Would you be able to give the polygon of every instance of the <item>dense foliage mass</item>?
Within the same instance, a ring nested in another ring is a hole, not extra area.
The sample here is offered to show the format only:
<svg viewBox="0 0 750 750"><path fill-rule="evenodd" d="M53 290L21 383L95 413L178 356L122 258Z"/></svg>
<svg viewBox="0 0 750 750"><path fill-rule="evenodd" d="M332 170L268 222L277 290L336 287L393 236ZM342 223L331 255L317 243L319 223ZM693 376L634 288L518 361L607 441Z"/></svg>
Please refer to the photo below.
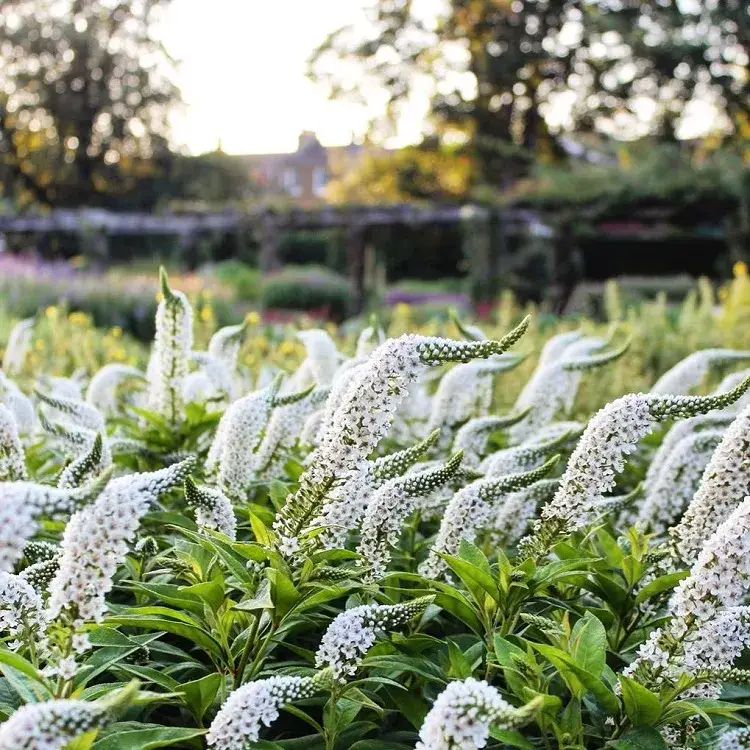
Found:
<svg viewBox="0 0 750 750"><path fill-rule="evenodd" d="M573 329L551 335L531 358L519 354L531 322L526 318L496 339L455 319L461 339L364 327L346 353L326 329L299 331L303 361L286 375L270 352L251 370L242 353L252 322L218 329L205 343L188 299L162 276L155 339L146 363L114 362L66 377L45 372L43 360L28 377L39 321L24 321L13 327L4 350L0 401L0 750L179 748L368 750L506 748L735 748L748 746L745 648L749 643L750 463L750 352L728 346L697 349L639 393L626 392L592 413L583 413L576 394L631 357L627 326L613 327L605 337Z"/></svg>

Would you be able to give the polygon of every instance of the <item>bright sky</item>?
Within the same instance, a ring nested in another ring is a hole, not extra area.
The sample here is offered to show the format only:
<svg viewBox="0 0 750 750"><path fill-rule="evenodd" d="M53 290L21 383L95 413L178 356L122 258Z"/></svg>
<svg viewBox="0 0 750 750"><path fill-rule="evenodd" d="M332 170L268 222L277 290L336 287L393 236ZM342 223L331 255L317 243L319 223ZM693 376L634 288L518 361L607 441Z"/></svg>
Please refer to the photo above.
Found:
<svg viewBox="0 0 750 750"><path fill-rule="evenodd" d="M366 113L357 105L329 102L322 88L317 87L305 77L306 60L315 47L332 31L345 24L363 21L364 0L174 0L167 13L161 34L170 53L181 62L178 79L186 105L173 119L174 140L194 153L214 150L219 139L227 153L260 153L294 151L300 130L314 130L325 145L344 145L365 131ZM417 134L420 124L417 116L407 129Z"/></svg>

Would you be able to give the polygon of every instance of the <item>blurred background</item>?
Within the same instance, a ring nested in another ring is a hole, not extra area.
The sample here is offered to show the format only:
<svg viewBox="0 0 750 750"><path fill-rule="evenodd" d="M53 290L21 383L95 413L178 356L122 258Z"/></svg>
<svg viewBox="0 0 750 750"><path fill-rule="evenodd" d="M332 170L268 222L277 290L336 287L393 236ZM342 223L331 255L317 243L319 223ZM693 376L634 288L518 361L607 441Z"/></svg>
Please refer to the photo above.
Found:
<svg viewBox="0 0 750 750"><path fill-rule="evenodd" d="M422 320L444 317L449 309L496 317L499 303L536 307L543 315L607 319L654 299L668 312L692 298L710 310L722 285L736 296L747 289L745 262L750 251L750 4L744 0L330 0L211 0L0 0L0 323L58 305L96 325L146 341L153 334L157 266L166 264L174 284L204 302L208 322L233 322L250 310L266 321L285 321L303 310L310 319L335 320L398 309Z"/></svg>

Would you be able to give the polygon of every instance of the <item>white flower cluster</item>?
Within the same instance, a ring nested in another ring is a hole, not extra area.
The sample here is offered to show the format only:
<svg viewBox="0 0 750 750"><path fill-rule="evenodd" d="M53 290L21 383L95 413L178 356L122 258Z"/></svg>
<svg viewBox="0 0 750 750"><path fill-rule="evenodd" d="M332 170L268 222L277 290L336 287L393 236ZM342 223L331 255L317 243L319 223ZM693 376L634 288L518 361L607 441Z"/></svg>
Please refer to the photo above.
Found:
<svg viewBox="0 0 750 750"><path fill-rule="evenodd" d="M346 677L354 674L361 664L365 655L375 642L378 631L387 631L402 626L424 612L426 608L432 601L434 597L429 596L394 605L383 605L375 604L358 606L340 613L331 623L324 634L316 655L316 667L330 667L335 678L344 681Z"/></svg>
<svg viewBox="0 0 750 750"><path fill-rule="evenodd" d="M119 410L117 388L127 380L141 381L145 379L144 373L136 367L117 363L111 363L103 366L92 377L86 390L85 401L105 415L117 414Z"/></svg>
<svg viewBox="0 0 750 750"><path fill-rule="evenodd" d="M241 347L243 338L248 327L248 320L238 325L222 327L210 339L208 347L208 354L217 360L221 361L229 372L232 373L236 370L239 352Z"/></svg>
<svg viewBox="0 0 750 750"><path fill-rule="evenodd" d="M650 407L650 400L642 394L631 394L613 401L598 412L591 419L571 456L557 492L552 500L542 508L541 522L559 521L566 531L572 531L584 525L592 508L602 496L614 487L616 475L623 470L626 457L635 450L638 441L651 431L656 423Z"/></svg>
<svg viewBox="0 0 750 750"><path fill-rule="evenodd" d="M478 531L488 527L491 518L495 515L500 499L508 493L518 491L540 479L552 469L556 462L557 457L540 468L530 472L477 480L454 495L443 515L437 536L428 556L419 569L420 574L426 577L436 579L443 574L448 566L440 555L445 554L456 555L462 538L472 542Z"/></svg>
<svg viewBox="0 0 750 750"><path fill-rule="evenodd" d="M331 386L329 394L323 407L319 425L320 429L315 434L315 438L305 441L312 445L317 445L322 435L326 425L331 423L352 381L366 364L367 359L350 359L342 364L337 371Z"/></svg>
<svg viewBox="0 0 750 750"><path fill-rule="evenodd" d="M23 556L25 543L36 533L40 518L44 517L53 520L61 520L96 497L103 487L106 481L106 477L79 489L60 489L29 482L20 482L0 483L0 496L3 500L0 504L0 570L11 571L15 562Z"/></svg>
<svg viewBox="0 0 750 750"><path fill-rule="evenodd" d="M162 298L157 308L155 337L147 372L149 385L148 396L149 407L174 423L182 419L184 405L183 400L184 381L188 374L188 363L193 342L192 323L192 309L185 295L181 292L170 289L165 271L161 268L160 279Z"/></svg>
<svg viewBox="0 0 750 750"><path fill-rule="evenodd" d="M8 376L16 376L21 372L31 343L35 322L35 318L29 318L20 321L11 329L2 362L2 369Z"/></svg>
<svg viewBox="0 0 750 750"><path fill-rule="evenodd" d="M18 431L17 423L13 414L0 402L0 482L23 480L27 478L24 449Z"/></svg>
<svg viewBox="0 0 750 750"><path fill-rule="evenodd" d="M605 357L594 356L593 352L602 349L607 342L598 338L583 338L576 332L555 337L546 344L543 350L537 367L516 401L515 408L519 410L531 408L526 418L511 428L510 435L514 443L522 442L553 420L560 410L569 410L577 393L583 369L607 363L621 354L619 350Z"/></svg>
<svg viewBox="0 0 750 750"><path fill-rule="evenodd" d="M108 712L96 703L79 700L53 700L44 702L27 704L15 711L7 721L0 726L0 750L60 750L70 742L81 735L107 723L109 716Z"/></svg>
<svg viewBox="0 0 750 750"><path fill-rule="evenodd" d="M517 726L529 717L529 713L523 709L517 709L503 699L497 690L486 682L469 677L464 681L452 681L438 697L423 723L415 750L477 750L486 747L492 725L507 729Z"/></svg>
<svg viewBox="0 0 750 750"><path fill-rule="evenodd" d="M517 544L527 531L530 523L536 517L539 504L553 495L559 484L558 480L546 479L535 483L524 489L508 494L498 508L494 519L491 525L491 539L493 545L502 548L507 548Z"/></svg>
<svg viewBox="0 0 750 750"><path fill-rule="evenodd" d="M0 371L0 403L7 408L14 417L19 435L26 436L31 434L35 426L36 416L34 404L20 389L17 385Z"/></svg>
<svg viewBox="0 0 750 750"><path fill-rule="evenodd" d="M112 480L92 505L74 514L68 523L63 534L60 567L50 585L49 607L54 617L71 607L82 620L100 621L106 609L105 597L113 586L112 578L118 566L125 558L143 517L160 495L184 481L194 466L196 461L191 458L155 472L128 475Z"/></svg>
<svg viewBox="0 0 750 750"><path fill-rule="evenodd" d="M375 321L371 325L364 328L359 335L356 346L355 357L359 359L370 355L379 345L383 343L386 337L383 329Z"/></svg>
<svg viewBox="0 0 750 750"><path fill-rule="evenodd" d="M645 498L637 512L636 521L657 535L663 535L671 525L678 520L689 503L698 486L701 476L715 449L723 438L723 431L709 430L689 435L673 449L661 466L660 470L649 486Z"/></svg>
<svg viewBox="0 0 750 750"><path fill-rule="evenodd" d="M475 418L470 420L460 427L456 433L453 445L453 450L464 450L464 465L474 467L478 466L486 451L489 438L491 434L511 426L525 417L528 411L523 411L505 416L488 416Z"/></svg>
<svg viewBox="0 0 750 750"><path fill-rule="evenodd" d="M750 727L740 727L742 728L731 729L723 733L714 745L714 750L747 750L750 746Z"/></svg>
<svg viewBox="0 0 750 750"><path fill-rule="evenodd" d="M704 471L697 491L679 523L671 530L676 552L684 562L690 564L695 561L704 543L739 503L750 491L750 464L747 457L750 452L750 405L746 407L728 427L721 442L712 455Z"/></svg>
<svg viewBox="0 0 750 750"><path fill-rule="evenodd" d="M0 570L0 635L7 635L15 637L32 637L39 647L44 640L47 623L43 601L30 583L22 577Z"/></svg>
<svg viewBox="0 0 750 750"><path fill-rule="evenodd" d="M185 482L185 494L187 503L195 508L197 522L199 526L215 530L226 535L232 540L236 540L236 520L231 502L221 491L207 486L198 487L189 476Z"/></svg>
<svg viewBox="0 0 750 750"><path fill-rule="evenodd" d="M245 498L247 485L256 478L257 460L256 453L270 416L276 388L276 383L260 391L255 391L236 401L225 411L221 418L212 444L209 450L206 465L206 469L209 474L215 474L219 488L233 499L240 500Z"/></svg>
<svg viewBox="0 0 750 750"><path fill-rule="evenodd" d="M278 675L272 677L247 683L232 693L224 703L211 724L206 740L209 746L221 750L245 750L250 744L259 741L261 726L269 726L279 718L279 709L294 701L312 697L318 689L313 678L308 677Z"/></svg>
<svg viewBox="0 0 750 750"><path fill-rule="evenodd" d="M659 394L686 394L695 386L699 384L713 365L728 361L750 359L750 352L727 349L706 349L694 352L685 358L661 376L651 389L650 393Z"/></svg>
<svg viewBox="0 0 750 750"><path fill-rule="evenodd" d="M205 352L199 351L193 351L190 355L190 360L198 365L198 369L187 374L183 382L183 398L186 403L195 402L212 402L215 407L223 405L232 399L234 392L234 384L233 373L227 366L224 361Z"/></svg>
<svg viewBox="0 0 750 750"><path fill-rule="evenodd" d="M36 394L41 401L50 408L50 419L60 419L64 425L74 428L86 430L94 433L103 431L105 427L105 417L97 408L77 397L73 398L54 394L50 395L37 390Z"/></svg>
<svg viewBox="0 0 750 750"><path fill-rule="evenodd" d="M391 557L391 547L396 544L404 521L417 507L416 498L427 495L454 475L458 469L463 455L457 452L444 466L394 479L387 482L373 494L366 508L362 523L361 539L357 551L367 562L370 568L366 577L370 580L374 580L382 576Z"/></svg>
<svg viewBox="0 0 750 750"><path fill-rule="evenodd" d="M492 401L493 382L492 375L517 366L523 358L518 356L505 354L488 360L456 365L442 377L432 401L427 427L428 432L441 428L443 437L440 447L445 449L450 443L450 439L457 426L462 424L473 418L486 416Z"/></svg>
<svg viewBox="0 0 750 750"><path fill-rule="evenodd" d="M744 603L750 588L750 506L750 496L742 502L719 527L703 547L687 578L681 581L674 593L670 607L675 616L669 624L654 631L638 651L638 657L626 671L648 683L659 684L665 675L676 677L683 672L698 669L731 667L745 644L750 643L750 617ZM726 640L718 640L716 636L726 635Z"/></svg>
<svg viewBox="0 0 750 750"><path fill-rule="evenodd" d="M568 441L576 432L567 429L560 434L546 439L538 440L533 437L521 445L495 452L486 457L479 465L479 470L486 476L499 476L528 470L538 465L545 457Z"/></svg>

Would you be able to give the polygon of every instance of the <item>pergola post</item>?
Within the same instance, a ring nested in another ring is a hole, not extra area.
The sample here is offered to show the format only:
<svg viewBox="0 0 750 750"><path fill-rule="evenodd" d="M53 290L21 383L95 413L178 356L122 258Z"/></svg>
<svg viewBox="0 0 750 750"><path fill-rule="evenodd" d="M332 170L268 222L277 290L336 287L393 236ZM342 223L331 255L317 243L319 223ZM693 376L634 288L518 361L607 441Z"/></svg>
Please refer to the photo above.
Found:
<svg viewBox="0 0 750 750"><path fill-rule="evenodd" d="M365 299L365 260L366 238L366 225L356 220L346 226L346 236L347 268L351 291L350 314L357 315L364 311Z"/></svg>
<svg viewBox="0 0 750 750"><path fill-rule="evenodd" d="M279 237L280 222L273 210L268 210L263 213L261 220L259 268L263 274L271 272L278 269L281 265L278 257Z"/></svg>

